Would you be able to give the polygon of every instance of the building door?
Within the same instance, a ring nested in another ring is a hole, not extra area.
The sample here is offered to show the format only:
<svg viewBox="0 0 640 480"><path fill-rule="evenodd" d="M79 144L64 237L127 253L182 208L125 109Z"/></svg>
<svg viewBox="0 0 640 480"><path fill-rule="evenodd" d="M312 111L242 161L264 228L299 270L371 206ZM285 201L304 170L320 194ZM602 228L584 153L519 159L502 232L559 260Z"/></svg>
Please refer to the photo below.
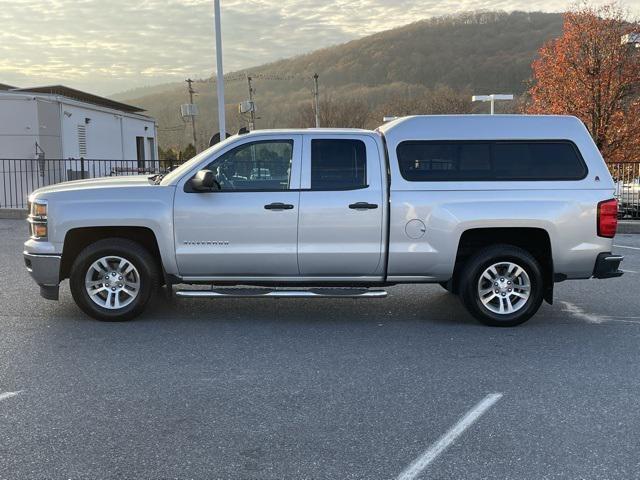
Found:
<svg viewBox="0 0 640 480"><path fill-rule="evenodd" d="M136 142L137 162L138 168L143 174L145 167L145 137L136 137Z"/></svg>
<svg viewBox="0 0 640 480"><path fill-rule="evenodd" d="M151 137L148 137L147 140L149 152L149 157L153 164L157 160L156 157L155 143L155 139Z"/></svg>

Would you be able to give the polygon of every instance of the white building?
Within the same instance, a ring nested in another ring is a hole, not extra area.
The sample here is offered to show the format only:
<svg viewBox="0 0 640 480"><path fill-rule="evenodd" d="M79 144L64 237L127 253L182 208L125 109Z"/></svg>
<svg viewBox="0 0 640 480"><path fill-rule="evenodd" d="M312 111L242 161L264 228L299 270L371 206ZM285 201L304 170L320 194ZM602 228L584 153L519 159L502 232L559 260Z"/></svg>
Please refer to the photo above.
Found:
<svg viewBox="0 0 640 480"><path fill-rule="evenodd" d="M12 89L0 90L0 158L34 158L43 151L45 158L56 159L78 158L116 160L153 160L157 158L156 127L154 119L140 113L143 109L62 86L51 86L25 89Z"/></svg>
<svg viewBox="0 0 640 480"><path fill-rule="evenodd" d="M0 84L0 207L9 207L30 191L42 185L80 178L119 174L144 173L157 167L157 127L154 119L143 114L143 109L63 86L51 86L31 88L15 88Z"/></svg>

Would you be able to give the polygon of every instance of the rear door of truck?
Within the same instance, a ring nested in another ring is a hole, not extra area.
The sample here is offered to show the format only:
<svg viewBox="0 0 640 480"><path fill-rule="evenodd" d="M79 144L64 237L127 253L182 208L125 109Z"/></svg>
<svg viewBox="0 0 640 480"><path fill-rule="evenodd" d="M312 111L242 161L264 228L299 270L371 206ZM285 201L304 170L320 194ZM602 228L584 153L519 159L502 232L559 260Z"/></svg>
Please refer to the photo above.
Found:
<svg viewBox="0 0 640 480"><path fill-rule="evenodd" d="M298 262L301 275L305 277L333 277L337 279L349 277L370 277L378 279L384 275L383 243L385 239L383 232L385 214L383 173L381 144L374 135L337 133L311 133L304 135L298 237Z"/></svg>

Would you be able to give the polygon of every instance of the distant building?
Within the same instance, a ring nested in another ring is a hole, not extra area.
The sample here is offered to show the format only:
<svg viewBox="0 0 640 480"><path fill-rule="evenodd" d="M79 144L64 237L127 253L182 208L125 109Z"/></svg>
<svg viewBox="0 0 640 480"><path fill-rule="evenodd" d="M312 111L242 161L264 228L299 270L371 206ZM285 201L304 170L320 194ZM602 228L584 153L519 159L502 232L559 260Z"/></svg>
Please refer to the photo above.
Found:
<svg viewBox="0 0 640 480"><path fill-rule="evenodd" d="M47 185L76 179L115 175L143 174L158 169L157 125L154 119L143 114L143 109L63 86L50 86L30 88L18 88L0 83L0 208L24 208L28 194L36 188Z"/></svg>
<svg viewBox="0 0 640 480"><path fill-rule="evenodd" d="M43 157L47 159L72 159L136 160L142 168L146 160L157 160L156 124L154 119L141 113L143 109L63 86L50 86L31 88L16 88L0 84L0 159L31 159Z"/></svg>

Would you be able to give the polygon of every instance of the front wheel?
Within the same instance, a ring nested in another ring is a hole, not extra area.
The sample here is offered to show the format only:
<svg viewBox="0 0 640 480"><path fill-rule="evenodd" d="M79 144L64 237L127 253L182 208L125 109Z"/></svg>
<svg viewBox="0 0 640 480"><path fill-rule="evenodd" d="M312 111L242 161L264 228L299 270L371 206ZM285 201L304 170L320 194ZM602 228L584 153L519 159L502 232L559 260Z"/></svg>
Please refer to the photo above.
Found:
<svg viewBox="0 0 640 480"><path fill-rule="evenodd" d="M482 323L492 326L509 327L518 325L525 322L538 311L543 299L543 276L539 262L528 252L512 245L496 245L480 251L469 260L464 270L461 280L460 297L467 310Z"/></svg>
<svg viewBox="0 0 640 480"><path fill-rule="evenodd" d="M70 282L71 293L77 305L88 315L101 321L125 321L133 319L143 311L153 292L158 289L159 275L157 264L147 250L137 243L121 238L102 239L88 246L78 255L71 269Z"/></svg>

